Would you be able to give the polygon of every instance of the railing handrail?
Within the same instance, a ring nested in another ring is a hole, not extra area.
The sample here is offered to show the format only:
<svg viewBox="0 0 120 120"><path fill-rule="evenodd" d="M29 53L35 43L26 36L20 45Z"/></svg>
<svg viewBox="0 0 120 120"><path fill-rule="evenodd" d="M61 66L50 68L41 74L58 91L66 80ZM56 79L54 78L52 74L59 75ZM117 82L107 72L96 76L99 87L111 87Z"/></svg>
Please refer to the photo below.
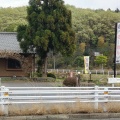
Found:
<svg viewBox="0 0 120 120"><path fill-rule="evenodd" d="M12 104L19 104L40 103L68 103L81 101L79 102L85 102L94 103L95 107L95 109L98 109L98 103L104 103L106 104L108 102L120 102L120 87L97 87L99 86L91 87L7 87L1 86L0 95L1 93L0 100L1 98L0 104L2 105L2 109L3 108L7 107L7 105Z"/></svg>

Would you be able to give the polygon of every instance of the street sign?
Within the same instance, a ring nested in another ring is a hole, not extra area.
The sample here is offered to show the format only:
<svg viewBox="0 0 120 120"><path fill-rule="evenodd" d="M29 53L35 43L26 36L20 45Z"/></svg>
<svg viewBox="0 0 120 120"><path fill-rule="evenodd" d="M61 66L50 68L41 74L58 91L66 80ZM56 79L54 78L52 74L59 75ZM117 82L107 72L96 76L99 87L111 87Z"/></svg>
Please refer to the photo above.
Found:
<svg viewBox="0 0 120 120"><path fill-rule="evenodd" d="M114 84L115 83L120 83L120 78L108 78L108 83Z"/></svg>
<svg viewBox="0 0 120 120"><path fill-rule="evenodd" d="M98 52L94 52L94 56L100 56L100 53Z"/></svg>

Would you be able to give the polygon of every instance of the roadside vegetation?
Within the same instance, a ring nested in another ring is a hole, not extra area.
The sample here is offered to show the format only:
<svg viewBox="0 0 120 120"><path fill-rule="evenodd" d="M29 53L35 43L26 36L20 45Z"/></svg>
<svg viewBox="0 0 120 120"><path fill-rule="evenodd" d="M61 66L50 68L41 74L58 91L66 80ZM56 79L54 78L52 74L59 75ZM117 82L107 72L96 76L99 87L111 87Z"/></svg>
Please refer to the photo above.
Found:
<svg viewBox="0 0 120 120"><path fill-rule="evenodd" d="M19 116L36 115L46 115L51 114L49 115L60 114L71 114L88 113L104 113L104 111L103 107L104 103L100 103L98 109L99 110L95 110L94 108L94 104L90 103L82 103L78 101L80 100L76 100L76 103L68 104L63 104L65 103L59 104L61 103L57 104L44 104L46 105L40 104L33 104L28 107L27 105L20 105L22 106L14 105L9 105L9 116ZM106 107L107 113L119 113L120 111L120 103L107 103ZM3 116L3 114L1 110L0 111L0 116Z"/></svg>
<svg viewBox="0 0 120 120"><path fill-rule="evenodd" d="M76 87L76 77L77 77L75 73L74 74L72 78L68 76L68 73L49 73L50 76L46 77L36 76L35 74L35 76L31 78L25 77L7 77L1 78L1 83L6 82L25 82L29 84L33 84L34 87L34 83L43 82L48 82L52 84L52 86L56 87L71 86ZM113 76L111 75L108 76L107 74L91 74L91 77L90 74L81 74L80 86L96 86L94 85L103 86L110 86L112 85L108 84L108 78ZM115 84L115 86L120 86L120 84ZM119 77L119 76L120 75L116 76Z"/></svg>

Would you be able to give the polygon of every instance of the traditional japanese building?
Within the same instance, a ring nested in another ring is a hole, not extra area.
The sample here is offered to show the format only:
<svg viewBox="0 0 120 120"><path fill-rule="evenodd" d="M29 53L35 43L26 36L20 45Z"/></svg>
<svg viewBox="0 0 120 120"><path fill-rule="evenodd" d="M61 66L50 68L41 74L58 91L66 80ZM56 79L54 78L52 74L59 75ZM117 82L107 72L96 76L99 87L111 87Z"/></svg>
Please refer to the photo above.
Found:
<svg viewBox="0 0 120 120"><path fill-rule="evenodd" d="M8 77L17 76L15 77L20 76L28 76L34 71L35 65L35 54L31 52L27 53L23 53L21 49L18 41L17 40L17 33L15 32L0 32L0 77Z"/></svg>

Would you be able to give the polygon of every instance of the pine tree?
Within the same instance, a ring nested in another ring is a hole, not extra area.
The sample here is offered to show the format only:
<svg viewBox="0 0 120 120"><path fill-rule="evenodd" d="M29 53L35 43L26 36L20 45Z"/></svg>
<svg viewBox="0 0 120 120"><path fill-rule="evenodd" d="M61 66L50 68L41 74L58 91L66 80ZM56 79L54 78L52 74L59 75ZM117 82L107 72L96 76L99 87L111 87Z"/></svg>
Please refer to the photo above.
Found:
<svg viewBox="0 0 120 120"><path fill-rule="evenodd" d="M70 55L74 52L75 48L75 34L73 30L72 29L71 15L71 11L66 8L64 4L63 0L31 0L29 1L29 5L27 8L27 17L28 25L20 25L17 30L18 34L17 36L20 43L20 45L24 52L28 52L30 47L31 46L36 48L36 52L40 59L38 63L38 67L43 66L44 70L43 72L46 76L47 66L47 54L51 51L55 52L59 52L63 55Z"/></svg>

